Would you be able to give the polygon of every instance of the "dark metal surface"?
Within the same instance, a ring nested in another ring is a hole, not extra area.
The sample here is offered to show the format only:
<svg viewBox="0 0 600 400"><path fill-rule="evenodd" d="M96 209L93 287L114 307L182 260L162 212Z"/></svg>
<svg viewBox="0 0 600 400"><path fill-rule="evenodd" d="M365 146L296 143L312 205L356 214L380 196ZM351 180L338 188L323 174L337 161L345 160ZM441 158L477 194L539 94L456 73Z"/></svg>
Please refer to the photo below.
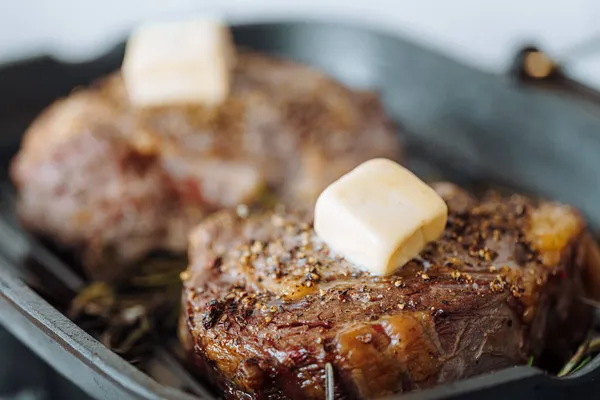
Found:
<svg viewBox="0 0 600 400"><path fill-rule="evenodd" d="M98 398L115 399L158 399L165 398L179 400L197 399L175 389L164 387L145 375L97 342L41 298L31 291L27 285L10 272L4 259L0 259L0 322L25 344L56 369L91 395Z"/></svg>
<svg viewBox="0 0 600 400"><path fill-rule="evenodd" d="M519 86L508 77L491 75L471 69L400 39L348 26L324 24L282 23L233 27L234 37L239 44L305 62L323 69L349 85L379 90L389 112L404 128L408 153L425 156L410 158L410 167L428 178L448 178L471 186L481 181L502 183L533 193L572 203L583 210L596 230L600 229L600 111L598 106L570 92ZM38 291L55 279L67 290L76 290L82 283L60 260L25 235L16 222L9 186L5 184L0 190L5 195L0 203L0 322L22 341L88 393L98 398L190 399L194 397L159 383L112 353L61 314L24 282L37 284ZM18 147L21 132L41 108L71 90L119 67L124 47L120 46L102 59L83 64L62 64L46 57L0 69L0 154L4 181L8 161ZM460 398L562 398L600 389L600 358L596 358L571 377L561 380L546 376L535 368L519 367L401 397L408 399ZM26 257L33 257L43 266L44 278L21 267Z"/></svg>
<svg viewBox="0 0 600 400"><path fill-rule="evenodd" d="M0 400L48 400L57 399L82 400L90 400L90 398L75 385L59 376L55 371L4 329L0 326L0 349L2 349L2 357L0 357Z"/></svg>

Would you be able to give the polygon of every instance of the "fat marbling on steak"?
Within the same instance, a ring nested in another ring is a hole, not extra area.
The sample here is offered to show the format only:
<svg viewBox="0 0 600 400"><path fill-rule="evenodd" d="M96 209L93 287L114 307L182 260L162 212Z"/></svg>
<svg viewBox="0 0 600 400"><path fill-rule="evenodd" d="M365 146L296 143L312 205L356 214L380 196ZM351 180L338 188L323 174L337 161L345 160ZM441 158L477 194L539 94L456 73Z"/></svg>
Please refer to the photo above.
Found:
<svg viewBox="0 0 600 400"><path fill-rule="evenodd" d="M25 226L66 246L80 248L85 266L93 275L102 276L111 271L103 265L107 259L116 265L134 260L155 249L184 252L189 229L212 211L259 199L266 190L288 205L311 207L318 194L330 183L362 162L375 157L399 158L400 139L374 93L351 90L307 66L242 50L239 55L230 97L220 107L179 106L138 109L129 104L120 75L116 73L53 104L36 119L26 133L20 151L13 162L11 172L18 196L18 213Z"/></svg>
<svg viewBox="0 0 600 400"><path fill-rule="evenodd" d="M198 226L191 235L189 255L190 265L183 277L184 287L180 337L201 371L232 398L255 399L324 399L326 362L333 364L337 394L342 398L368 398L428 387L527 362L531 355L541 361L558 357L563 359L588 330L592 311L576 300L582 289L581 274L593 242L586 240L586 227L580 214L571 207L550 202L537 202L519 195L504 197L490 193L478 200L450 183L440 183L433 186L449 205L449 219L442 239L427 246L420 255L392 276L378 277L359 271L321 242L312 229L310 216L289 212L256 213L244 218L227 211L217 212Z"/></svg>

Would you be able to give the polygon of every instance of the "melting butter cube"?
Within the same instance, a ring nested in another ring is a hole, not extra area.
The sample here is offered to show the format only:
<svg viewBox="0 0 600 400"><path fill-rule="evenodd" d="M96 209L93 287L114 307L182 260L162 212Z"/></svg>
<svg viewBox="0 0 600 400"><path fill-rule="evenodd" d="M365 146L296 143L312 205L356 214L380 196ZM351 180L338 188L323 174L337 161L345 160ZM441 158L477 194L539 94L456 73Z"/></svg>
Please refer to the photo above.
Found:
<svg viewBox="0 0 600 400"><path fill-rule="evenodd" d="M235 50L230 33L226 26L215 20L200 19L178 22L170 22L146 25L139 28L133 33L128 42L122 68L122 73L126 89L132 104L143 107L173 104L198 104L215 105L224 101L229 94Z"/></svg>
<svg viewBox="0 0 600 400"><path fill-rule="evenodd" d="M334 250L359 267L377 275L390 274L419 254L428 242L438 239L443 232L447 219L448 209L442 198L431 188L411 172L393 161L385 159L373 159L360 165L333 183L323 191L316 202L314 228L319 237Z"/></svg>

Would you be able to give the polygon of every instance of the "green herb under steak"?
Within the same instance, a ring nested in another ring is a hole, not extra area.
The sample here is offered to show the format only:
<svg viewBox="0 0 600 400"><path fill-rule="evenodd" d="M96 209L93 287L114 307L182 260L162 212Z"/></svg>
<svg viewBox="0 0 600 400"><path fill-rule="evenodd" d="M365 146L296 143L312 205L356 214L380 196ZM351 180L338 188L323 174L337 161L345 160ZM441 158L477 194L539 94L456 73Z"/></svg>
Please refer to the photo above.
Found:
<svg viewBox="0 0 600 400"><path fill-rule="evenodd" d="M591 359L593 354L600 352L600 337L596 337L587 341L580 345L576 352L571 358L556 376L561 377L568 375L577 371L584 367Z"/></svg>
<svg viewBox="0 0 600 400"><path fill-rule="evenodd" d="M529 361L528 359L528 363L527 365L531 367L532 365L533 367L534 360L534 356L530 356Z"/></svg>
<svg viewBox="0 0 600 400"><path fill-rule="evenodd" d="M67 315L106 346L132 363L141 364L151 356L154 345L163 334L171 336L175 332L180 303L181 289L180 273L185 269L186 263L185 258L161 257L152 257L131 268L126 275L112 282L92 282L73 299Z"/></svg>

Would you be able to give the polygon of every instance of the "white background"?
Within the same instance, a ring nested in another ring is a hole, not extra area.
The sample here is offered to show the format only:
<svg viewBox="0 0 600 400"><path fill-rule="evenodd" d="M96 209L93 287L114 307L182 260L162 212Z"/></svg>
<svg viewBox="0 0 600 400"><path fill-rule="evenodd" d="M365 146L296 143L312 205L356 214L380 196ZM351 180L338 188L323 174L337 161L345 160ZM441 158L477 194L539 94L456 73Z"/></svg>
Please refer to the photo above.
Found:
<svg viewBox="0 0 600 400"><path fill-rule="evenodd" d="M49 52L61 58L77 60L99 55L127 33L131 27L142 20L173 18L199 13L214 12L223 15L231 21L255 21L279 19L312 19L348 21L403 35L466 63L494 72L505 72L517 48L527 43L535 43L558 58L566 58L572 47L590 40L599 34L600 1L593 0L332 0L98 0L0 0L0 62L17 59L43 52ZM580 79L600 87L600 45L596 55L571 60L567 68Z"/></svg>

